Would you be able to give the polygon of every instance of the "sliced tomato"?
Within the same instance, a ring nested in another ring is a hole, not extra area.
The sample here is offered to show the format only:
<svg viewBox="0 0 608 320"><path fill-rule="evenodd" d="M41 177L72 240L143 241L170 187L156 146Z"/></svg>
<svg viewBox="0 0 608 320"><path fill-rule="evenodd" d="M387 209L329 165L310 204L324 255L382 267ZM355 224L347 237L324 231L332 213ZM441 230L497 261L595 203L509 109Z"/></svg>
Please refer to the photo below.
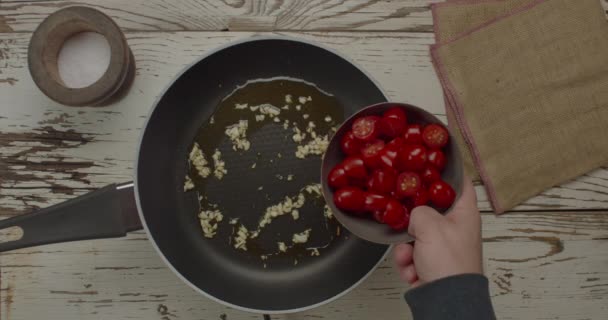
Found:
<svg viewBox="0 0 608 320"><path fill-rule="evenodd" d="M422 134L422 126L419 124L411 124L410 126L409 124L405 130L404 137L404 139L407 144L421 144L423 143Z"/></svg>
<svg viewBox="0 0 608 320"><path fill-rule="evenodd" d="M360 140L356 139L352 131L349 131L342 137L341 142L341 148L343 152L347 155L354 155L359 154L360 151L363 146L363 144Z"/></svg>
<svg viewBox="0 0 608 320"><path fill-rule="evenodd" d="M365 207L364 209L369 212L384 211L389 200L389 198L383 195L367 192L365 194L365 201L364 205Z"/></svg>
<svg viewBox="0 0 608 320"><path fill-rule="evenodd" d="M437 124L430 124L425 126L422 133L422 138L427 147L433 149L437 149L442 148L447 145L449 138L449 134L447 130L443 125Z"/></svg>
<svg viewBox="0 0 608 320"><path fill-rule="evenodd" d="M384 141L378 139L374 141L369 143L365 147L361 149L361 155L365 164L369 168L376 168L380 167L380 152L385 146Z"/></svg>
<svg viewBox="0 0 608 320"><path fill-rule="evenodd" d="M379 169L372 172L367 184L368 191L374 192L382 194L389 194L396 189L395 187L397 175L395 171L391 169Z"/></svg>
<svg viewBox="0 0 608 320"><path fill-rule="evenodd" d="M422 187L422 182L420 177L417 173L413 172L402 172L397 178L395 190L395 195L399 198L411 197L415 195Z"/></svg>
<svg viewBox="0 0 608 320"><path fill-rule="evenodd" d="M340 165L344 170L347 176L350 178L363 180L367 178L367 170L365 166L364 162L361 156L350 156L343 160Z"/></svg>
<svg viewBox="0 0 608 320"><path fill-rule="evenodd" d="M429 201L429 194L427 190L423 188L421 188L412 198L412 202L413 208L420 206L427 205Z"/></svg>
<svg viewBox="0 0 608 320"><path fill-rule="evenodd" d="M340 188L348 186L349 184L348 178L344 169L342 166L338 165L331 170L328 176L328 183L330 187L335 188Z"/></svg>
<svg viewBox="0 0 608 320"><path fill-rule="evenodd" d="M386 147L391 149L394 150L398 151L405 146L405 140L401 137L397 137L393 139L387 144L386 143Z"/></svg>
<svg viewBox="0 0 608 320"><path fill-rule="evenodd" d="M407 117L405 111L400 107L393 107L389 109L383 114L383 117L388 118L393 118L398 120L404 124L407 124Z"/></svg>
<svg viewBox="0 0 608 320"><path fill-rule="evenodd" d="M420 174L423 184L427 185L428 186L434 182L440 180L441 180L441 175L439 171L433 166L427 164L426 166Z"/></svg>
<svg viewBox="0 0 608 320"><path fill-rule="evenodd" d="M393 138L398 136L402 134L405 129L406 124L400 120L396 118L390 117L385 116L379 120L379 128L382 135L386 137Z"/></svg>
<svg viewBox="0 0 608 320"><path fill-rule="evenodd" d="M364 192L360 189L355 187L345 187L338 190L334 193L334 203L339 209L349 211L353 213L363 212L365 207L365 196Z"/></svg>
<svg viewBox="0 0 608 320"><path fill-rule="evenodd" d="M431 201L435 206L439 208L446 209L450 207L453 203L455 199L456 195L455 191L449 184L445 182L440 180L441 181L437 181L430 185L429 190L429 196Z"/></svg>
<svg viewBox="0 0 608 320"><path fill-rule="evenodd" d="M380 162L382 167L387 168L394 169L396 166L397 162L397 158L398 152L395 150L390 149L385 147L385 148L381 150L379 156Z"/></svg>
<svg viewBox="0 0 608 320"><path fill-rule="evenodd" d="M419 145L406 145L399 151L398 158L398 167L403 170L414 171L418 171L423 170L426 164L427 160L427 154L426 150L423 146Z"/></svg>
<svg viewBox="0 0 608 320"><path fill-rule="evenodd" d="M353 122L352 129L354 136L358 139L364 141L371 141L375 139L379 136L379 127L378 122L381 118L377 116L366 116L357 119Z"/></svg>
<svg viewBox="0 0 608 320"><path fill-rule="evenodd" d="M384 223L388 224L389 226L398 225L403 221L404 217L408 210L398 201L393 199L387 203L385 212L383 218Z"/></svg>
<svg viewBox="0 0 608 320"><path fill-rule="evenodd" d="M447 162L445 154L440 150L436 149L434 149L429 151L427 155L428 163L432 165L440 171L444 169Z"/></svg>

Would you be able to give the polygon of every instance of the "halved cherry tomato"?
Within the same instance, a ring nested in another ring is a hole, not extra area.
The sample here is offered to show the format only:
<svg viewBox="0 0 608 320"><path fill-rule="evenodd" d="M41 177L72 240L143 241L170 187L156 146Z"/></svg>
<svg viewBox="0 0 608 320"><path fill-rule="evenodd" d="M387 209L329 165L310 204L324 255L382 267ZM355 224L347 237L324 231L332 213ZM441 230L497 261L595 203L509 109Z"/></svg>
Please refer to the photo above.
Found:
<svg viewBox="0 0 608 320"><path fill-rule="evenodd" d="M445 209L449 208L453 204L456 195L455 192L451 186L445 182L440 180L435 182L430 185L429 190L429 196L432 203L436 206L440 208Z"/></svg>
<svg viewBox="0 0 608 320"><path fill-rule="evenodd" d="M394 150L398 151L405 146L405 140L401 137L397 137L393 139L387 144L386 143L386 147L391 149Z"/></svg>
<svg viewBox="0 0 608 320"><path fill-rule="evenodd" d="M397 162L397 158L398 152L395 150L390 149L391 148L385 148L380 151L379 156L380 162L383 167L392 169L396 167Z"/></svg>
<svg viewBox="0 0 608 320"><path fill-rule="evenodd" d="M412 203L414 208L420 206L427 205L429 201L429 194L427 190L423 188L419 189L416 194L412 197L413 203Z"/></svg>
<svg viewBox="0 0 608 320"><path fill-rule="evenodd" d="M407 213L407 209L398 201L393 199L387 203L385 212L383 218L384 223L388 224L389 226L396 225L400 224L404 218L405 214Z"/></svg>
<svg viewBox="0 0 608 320"><path fill-rule="evenodd" d="M449 136L447 129L443 126L439 124L428 124L423 130L422 134L422 138L424 142L429 148L434 149L438 149L443 147L448 144Z"/></svg>
<svg viewBox="0 0 608 320"><path fill-rule="evenodd" d="M355 187L345 187L338 190L334 193L334 203L339 209L349 211L355 213L364 211L365 207L365 196L364 192L360 189Z"/></svg>
<svg viewBox="0 0 608 320"><path fill-rule="evenodd" d="M359 153L363 145L363 144L360 140L356 139L352 131L349 131L342 137L341 142L341 148L343 152L347 155L355 155Z"/></svg>
<svg viewBox="0 0 608 320"><path fill-rule="evenodd" d="M358 179L363 179L367 178L367 170L365 166L364 162L361 156L351 156L344 159L340 165L344 170L346 174L349 178Z"/></svg>
<svg viewBox="0 0 608 320"><path fill-rule="evenodd" d="M398 198L411 197L415 195L422 187L422 182L420 177L417 173L413 172L404 172L398 175L395 189L395 193Z"/></svg>
<svg viewBox="0 0 608 320"><path fill-rule="evenodd" d="M422 180L424 184L428 186L434 182L440 180L441 180L441 175L439 171L433 166L427 164L426 166L420 174Z"/></svg>
<svg viewBox="0 0 608 320"><path fill-rule="evenodd" d="M406 208L404 208L405 210L405 214L403 214L401 219L399 222L389 225L391 228L398 231L405 230L409 227L410 217L410 210Z"/></svg>
<svg viewBox="0 0 608 320"><path fill-rule="evenodd" d="M419 124L411 124L405 129L404 138L405 142L409 144L421 144L423 143L422 134L422 126Z"/></svg>
<svg viewBox="0 0 608 320"><path fill-rule="evenodd" d="M372 172L372 173L368 181L367 186L368 190L372 192L376 192L382 194L389 194L395 190L397 175L395 171L391 169L379 169Z"/></svg>
<svg viewBox="0 0 608 320"><path fill-rule="evenodd" d="M432 165L440 171L442 171L445 167L447 160L446 162L446 157L444 153L440 150L434 149L435 150L430 150L427 155L428 163Z"/></svg>
<svg viewBox="0 0 608 320"><path fill-rule="evenodd" d="M359 118L354 121L352 126L352 130L355 137L363 141L371 141L377 138L380 132L379 131L378 121L381 119L377 116L364 116L366 117Z"/></svg>
<svg viewBox="0 0 608 320"><path fill-rule="evenodd" d="M398 167L401 169L411 171L419 171L424 169L427 159L427 154L426 150L423 146L419 145L405 145L399 153L398 158Z"/></svg>
<svg viewBox="0 0 608 320"><path fill-rule="evenodd" d="M328 176L328 183L330 187L335 188L340 188L348 186L349 184L348 178L344 169L342 166L338 165L331 170Z"/></svg>
<svg viewBox="0 0 608 320"><path fill-rule="evenodd" d="M379 223L384 223L384 219L385 209L381 210L378 210L373 212L372 214L375 220Z"/></svg>
<svg viewBox="0 0 608 320"><path fill-rule="evenodd" d="M383 195L372 193L366 192L365 195L364 209L369 212L384 211L389 200L389 198Z"/></svg>
<svg viewBox="0 0 608 320"><path fill-rule="evenodd" d="M392 138L396 137L402 134L405 129L406 124L397 118L389 117L385 116L379 120L379 125L380 131L382 135L387 137Z"/></svg>
<svg viewBox="0 0 608 320"><path fill-rule="evenodd" d="M389 109L383 114L383 117L388 118L394 118L398 120L404 124L407 124L407 117L405 112L402 108L398 107L393 107Z"/></svg>
<svg viewBox="0 0 608 320"><path fill-rule="evenodd" d="M385 146L385 142L379 139L371 142L361 149L361 155L365 164L369 168L376 168L380 166L380 152Z"/></svg>

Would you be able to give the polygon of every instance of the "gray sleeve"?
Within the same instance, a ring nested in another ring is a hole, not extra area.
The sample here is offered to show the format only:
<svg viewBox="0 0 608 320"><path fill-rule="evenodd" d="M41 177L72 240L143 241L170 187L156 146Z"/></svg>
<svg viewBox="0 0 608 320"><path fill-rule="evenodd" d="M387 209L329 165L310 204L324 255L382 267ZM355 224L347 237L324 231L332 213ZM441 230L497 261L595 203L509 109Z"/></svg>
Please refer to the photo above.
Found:
<svg viewBox="0 0 608 320"><path fill-rule="evenodd" d="M426 284L411 290L405 294L405 298L412 311L414 320L496 320L489 293L489 287L488 280L485 276L478 274L465 274L445 278Z"/></svg>

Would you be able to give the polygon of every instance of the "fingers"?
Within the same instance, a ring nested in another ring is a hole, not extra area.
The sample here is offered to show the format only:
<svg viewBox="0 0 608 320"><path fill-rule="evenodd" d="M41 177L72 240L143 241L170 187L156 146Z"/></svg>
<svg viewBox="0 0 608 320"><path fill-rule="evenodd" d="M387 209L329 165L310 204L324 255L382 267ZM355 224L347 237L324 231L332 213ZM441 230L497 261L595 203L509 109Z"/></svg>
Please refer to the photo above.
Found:
<svg viewBox="0 0 608 320"><path fill-rule="evenodd" d="M412 245L408 244L401 244L397 245L394 251L394 255L396 264L400 267L404 267L412 263L413 259L413 249Z"/></svg>
<svg viewBox="0 0 608 320"><path fill-rule="evenodd" d="M403 281L405 281L411 285L411 284L415 282L418 278L414 264L411 264L406 267L401 269L400 270L400 276Z"/></svg>
<svg viewBox="0 0 608 320"><path fill-rule="evenodd" d="M408 233L417 240L418 240L424 237L425 230L429 230L429 228L433 228L437 223L438 219L444 218L437 211L429 207L425 206L415 207L411 214L409 227L408 228Z"/></svg>
<svg viewBox="0 0 608 320"><path fill-rule="evenodd" d="M477 207L477 199L475 190L471 180L466 176L463 181L463 187L461 195L454 205L451 211L448 215L449 218L456 221L469 218L475 217L479 217L479 211Z"/></svg>

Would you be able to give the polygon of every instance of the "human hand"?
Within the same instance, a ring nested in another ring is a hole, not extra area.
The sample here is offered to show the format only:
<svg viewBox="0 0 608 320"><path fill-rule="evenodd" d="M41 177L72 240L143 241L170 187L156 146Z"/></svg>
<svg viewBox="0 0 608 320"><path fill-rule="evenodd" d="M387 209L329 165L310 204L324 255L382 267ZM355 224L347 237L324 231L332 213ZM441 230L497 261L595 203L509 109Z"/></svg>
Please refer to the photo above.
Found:
<svg viewBox="0 0 608 320"><path fill-rule="evenodd" d="M450 212L444 216L432 208L424 206L416 208L412 211L408 233L415 238L415 244L400 244L394 249L395 259L401 278L414 287L443 278L455 275L470 273L482 273L481 219L477 205L475 190L470 179L465 178L462 194Z"/></svg>

